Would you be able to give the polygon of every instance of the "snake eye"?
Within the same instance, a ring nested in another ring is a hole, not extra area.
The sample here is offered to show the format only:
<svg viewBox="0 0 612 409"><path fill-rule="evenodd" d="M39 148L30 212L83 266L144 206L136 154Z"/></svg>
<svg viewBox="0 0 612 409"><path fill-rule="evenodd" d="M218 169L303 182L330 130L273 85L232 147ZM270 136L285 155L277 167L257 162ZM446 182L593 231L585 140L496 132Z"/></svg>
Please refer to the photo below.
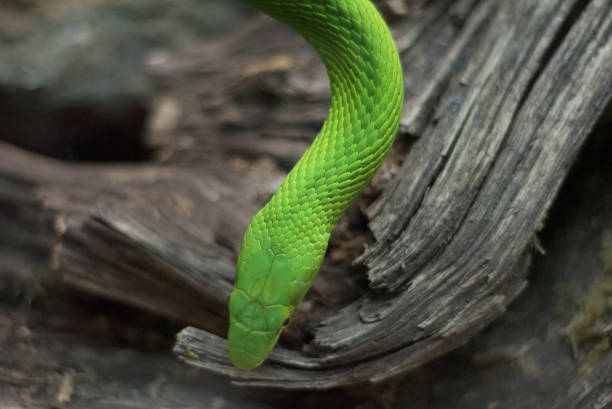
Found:
<svg viewBox="0 0 612 409"><path fill-rule="evenodd" d="M290 322L290 318L289 317L285 319L282 324L283 327L287 327L288 326Z"/></svg>

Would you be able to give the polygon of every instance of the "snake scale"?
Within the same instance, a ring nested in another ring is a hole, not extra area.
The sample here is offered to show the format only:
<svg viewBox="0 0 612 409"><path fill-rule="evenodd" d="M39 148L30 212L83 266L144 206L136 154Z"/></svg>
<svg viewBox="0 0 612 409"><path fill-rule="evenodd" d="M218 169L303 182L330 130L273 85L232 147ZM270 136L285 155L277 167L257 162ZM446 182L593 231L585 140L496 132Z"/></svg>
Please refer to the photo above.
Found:
<svg viewBox="0 0 612 409"><path fill-rule="evenodd" d="M233 364L239 369L252 369L261 364L272 350L295 307L300 303L317 274L326 251L330 234L341 214L371 180L387 154L397 133L403 100L403 80L399 55L386 23L370 0L242 0L248 4L293 28L313 46L325 65L330 80L331 102L328 117L311 145L292 169L270 200L253 218L244 236L238 259L235 287L229 299L230 321L228 336L228 353Z"/></svg>

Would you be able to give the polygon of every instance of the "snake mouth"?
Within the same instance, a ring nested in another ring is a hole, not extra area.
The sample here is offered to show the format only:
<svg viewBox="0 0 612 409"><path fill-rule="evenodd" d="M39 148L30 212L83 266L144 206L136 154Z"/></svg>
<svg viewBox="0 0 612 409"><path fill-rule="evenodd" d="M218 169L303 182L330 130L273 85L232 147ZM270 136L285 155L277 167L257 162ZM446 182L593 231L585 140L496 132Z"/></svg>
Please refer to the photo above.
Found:
<svg viewBox="0 0 612 409"><path fill-rule="evenodd" d="M250 370L255 368L259 366L264 361L265 357L263 358L253 354L241 348L231 345L228 348L228 354L233 365L237 368L243 370Z"/></svg>
<svg viewBox="0 0 612 409"><path fill-rule="evenodd" d="M250 370L259 366L266 358L274 346L280 335L282 328L280 328L276 331L264 331L254 330L236 320L232 316L230 328L228 334L228 354L232 363L238 368L244 370Z"/></svg>

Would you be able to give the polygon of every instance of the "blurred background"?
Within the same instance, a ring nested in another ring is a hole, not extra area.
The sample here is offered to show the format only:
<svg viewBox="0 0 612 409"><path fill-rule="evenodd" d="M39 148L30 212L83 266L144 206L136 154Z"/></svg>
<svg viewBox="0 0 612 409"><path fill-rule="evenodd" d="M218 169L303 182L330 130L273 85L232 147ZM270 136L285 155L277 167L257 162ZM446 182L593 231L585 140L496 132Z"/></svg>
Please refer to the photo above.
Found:
<svg viewBox="0 0 612 409"><path fill-rule="evenodd" d="M0 7L0 139L55 158L84 161L137 161L147 159L151 153L147 138L147 123L156 86L153 79L145 71L145 61L157 53L180 49L204 39L221 36L231 31L246 17L254 13L237 1L199 0L2 0Z"/></svg>

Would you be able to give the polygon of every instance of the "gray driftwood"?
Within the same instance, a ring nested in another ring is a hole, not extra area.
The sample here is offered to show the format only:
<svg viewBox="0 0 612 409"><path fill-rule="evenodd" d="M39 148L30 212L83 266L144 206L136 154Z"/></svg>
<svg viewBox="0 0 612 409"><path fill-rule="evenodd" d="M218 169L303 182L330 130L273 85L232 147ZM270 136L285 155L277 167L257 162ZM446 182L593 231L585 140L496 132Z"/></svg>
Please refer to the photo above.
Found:
<svg viewBox="0 0 612 409"><path fill-rule="evenodd" d="M179 334L174 351L188 363L226 374L242 384L316 390L381 381L421 366L462 345L506 311L507 305L525 289L535 232L539 230L577 154L612 96L612 0L525 0L435 0L391 21L404 64L407 96L400 133L394 150L373 184L340 222L320 277L280 344L262 368L246 373L232 368L225 354L226 298L230 292L241 235L253 213L265 202L325 119L329 95L324 69L311 49L289 30L266 18L258 18L229 37L174 55L155 54L149 61L152 73L163 85L150 138L159 155L151 165L96 166L55 162L0 144L0 203L7 211L2 221L3 270L19 272L19 280L35 280L45 286L57 282L153 312L189 326ZM373 237L359 227L361 207L366 213ZM600 370L609 373L608 360Z"/></svg>

